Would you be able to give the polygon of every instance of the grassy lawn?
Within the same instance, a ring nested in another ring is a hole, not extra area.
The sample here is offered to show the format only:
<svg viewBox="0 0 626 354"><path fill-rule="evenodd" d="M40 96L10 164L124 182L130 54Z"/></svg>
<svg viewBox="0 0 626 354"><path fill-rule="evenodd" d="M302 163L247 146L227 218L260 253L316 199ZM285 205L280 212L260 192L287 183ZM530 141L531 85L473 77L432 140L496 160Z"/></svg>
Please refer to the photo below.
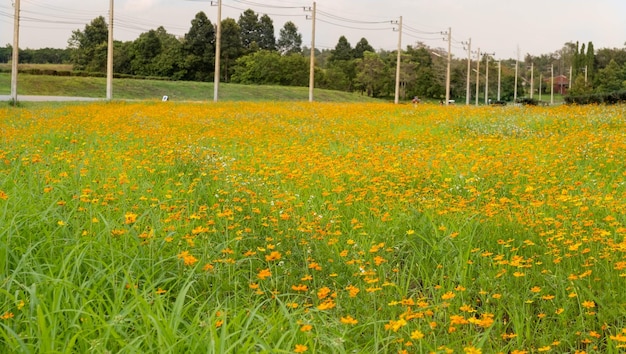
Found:
<svg viewBox="0 0 626 354"><path fill-rule="evenodd" d="M113 79L113 98L120 99L159 100L166 94L172 101L202 101L213 100L214 94L214 83L124 79ZM18 94L27 95L72 96L97 98L106 96L106 79L89 77L69 77L19 74L18 83ZM289 87L227 84L223 83L220 86L220 100L233 101L308 101L309 92L307 87ZM380 101L359 94L328 90L316 89L314 93L316 101L353 102L373 102ZM9 73L0 73L0 94L10 95L10 83L11 77Z"/></svg>

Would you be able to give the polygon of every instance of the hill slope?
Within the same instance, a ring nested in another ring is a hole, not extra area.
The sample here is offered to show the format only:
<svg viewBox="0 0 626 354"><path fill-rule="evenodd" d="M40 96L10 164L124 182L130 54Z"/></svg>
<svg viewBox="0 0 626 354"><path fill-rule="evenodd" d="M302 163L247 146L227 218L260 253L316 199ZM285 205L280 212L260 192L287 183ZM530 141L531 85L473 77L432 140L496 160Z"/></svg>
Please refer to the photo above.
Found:
<svg viewBox="0 0 626 354"><path fill-rule="evenodd" d="M173 81L122 79L113 79L113 99L160 99L165 95L169 96L171 100L182 101L186 100L197 101L213 100L214 92L214 83ZM18 78L18 94L27 95L72 96L102 98L106 96L106 79L90 77L68 77L20 74ZM233 101L308 101L308 87L264 86L229 84L221 83L219 96L220 100ZM371 102L380 101L363 95L338 91L316 89L314 95L315 101L344 102ZM6 95L10 94L11 73L0 73L0 95Z"/></svg>

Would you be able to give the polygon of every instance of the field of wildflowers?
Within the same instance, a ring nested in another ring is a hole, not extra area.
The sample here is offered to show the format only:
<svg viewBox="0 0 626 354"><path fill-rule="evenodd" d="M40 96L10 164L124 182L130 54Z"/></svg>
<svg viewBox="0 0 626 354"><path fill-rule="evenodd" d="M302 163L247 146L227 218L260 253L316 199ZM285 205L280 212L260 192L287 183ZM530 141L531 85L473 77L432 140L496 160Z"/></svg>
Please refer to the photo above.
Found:
<svg viewBox="0 0 626 354"><path fill-rule="evenodd" d="M116 102L60 106L0 107L0 352L28 352L353 353L454 353L620 352L626 341L626 107L479 108L372 104L248 103L193 104Z"/></svg>

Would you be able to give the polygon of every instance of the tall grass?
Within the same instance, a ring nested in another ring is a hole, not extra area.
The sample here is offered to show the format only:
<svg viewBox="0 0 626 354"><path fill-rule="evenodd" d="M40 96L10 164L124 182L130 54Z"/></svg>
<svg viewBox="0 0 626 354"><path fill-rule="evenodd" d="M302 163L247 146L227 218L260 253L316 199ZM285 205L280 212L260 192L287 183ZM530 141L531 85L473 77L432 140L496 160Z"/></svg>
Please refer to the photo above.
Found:
<svg viewBox="0 0 626 354"><path fill-rule="evenodd" d="M370 104L248 103L189 104L155 103L104 103L0 108L0 351L5 352L160 352L263 353L314 352L318 353L461 352L619 352L626 342L625 295L621 290L626 274L624 107L480 108Z"/></svg>

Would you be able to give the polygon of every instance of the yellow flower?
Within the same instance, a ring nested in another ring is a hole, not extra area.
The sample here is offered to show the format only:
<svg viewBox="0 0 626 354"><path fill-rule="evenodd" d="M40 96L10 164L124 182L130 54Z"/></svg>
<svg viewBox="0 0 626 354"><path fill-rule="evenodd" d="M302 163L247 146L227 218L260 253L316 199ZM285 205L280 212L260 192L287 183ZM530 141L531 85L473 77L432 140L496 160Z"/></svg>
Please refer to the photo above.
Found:
<svg viewBox="0 0 626 354"><path fill-rule="evenodd" d="M309 324L305 324L300 327L300 331L303 332L308 332L312 330L313 326Z"/></svg>
<svg viewBox="0 0 626 354"><path fill-rule="evenodd" d="M424 335L420 330L416 330L412 332L410 338L415 340L419 340L423 338L424 336Z"/></svg>
<svg viewBox="0 0 626 354"><path fill-rule="evenodd" d="M187 251L184 251L177 255L177 258L182 259L183 259L185 265L190 266L194 265L197 261L198 263L198 259L192 255Z"/></svg>
<svg viewBox="0 0 626 354"><path fill-rule="evenodd" d="M594 301L585 301L583 302L582 302L581 306L585 308L594 308L596 305Z"/></svg>
<svg viewBox="0 0 626 354"><path fill-rule="evenodd" d="M136 222L137 218L138 215L134 213L130 212L127 212L125 215L125 224L132 224Z"/></svg>
<svg viewBox="0 0 626 354"><path fill-rule="evenodd" d="M266 261L274 261L278 260L282 258L282 256L279 252L275 251L272 251L270 254L265 256Z"/></svg>
<svg viewBox="0 0 626 354"><path fill-rule="evenodd" d="M465 347L464 349L464 353L469 354L482 354L482 350L478 348L476 348L472 346L473 347Z"/></svg>
<svg viewBox="0 0 626 354"><path fill-rule="evenodd" d="M294 351L296 353L302 353L307 351L308 349L308 347L304 345L298 344L296 344Z"/></svg>
<svg viewBox="0 0 626 354"><path fill-rule="evenodd" d="M268 269L262 269L257 275L261 280L266 279L266 278L271 276L272 275L270 270Z"/></svg>
<svg viewBox="0 0 626 354"><path fill-rule="evenodd" d="M6 320L10 319L14 317L14 314L11 312L5 312L4 314L0 316L0 319L5 320Z"/></svg>
<svg viewBox="0 0 626 354"><path fill-rule="evenodd" d="M327 297L330 293L331 292L330 288L326 287L322 287L322 288L318 290L317 295L319 299L323 299Z"/></svg>
<svg viewBox="0 0 626 354"><path fill-rule="evenodd" d="M449 291L447 292L440 297L444 300L448 300L454 298L456 296L453 292Z"/></svg>
<svg viewBox="0 0 626 354"><path fill-rule="evenodd" d="M356 325L358 322L359 321L355 319L349 315L348 315L344 317L341 317L340 322L344 324Z"/></svg>

